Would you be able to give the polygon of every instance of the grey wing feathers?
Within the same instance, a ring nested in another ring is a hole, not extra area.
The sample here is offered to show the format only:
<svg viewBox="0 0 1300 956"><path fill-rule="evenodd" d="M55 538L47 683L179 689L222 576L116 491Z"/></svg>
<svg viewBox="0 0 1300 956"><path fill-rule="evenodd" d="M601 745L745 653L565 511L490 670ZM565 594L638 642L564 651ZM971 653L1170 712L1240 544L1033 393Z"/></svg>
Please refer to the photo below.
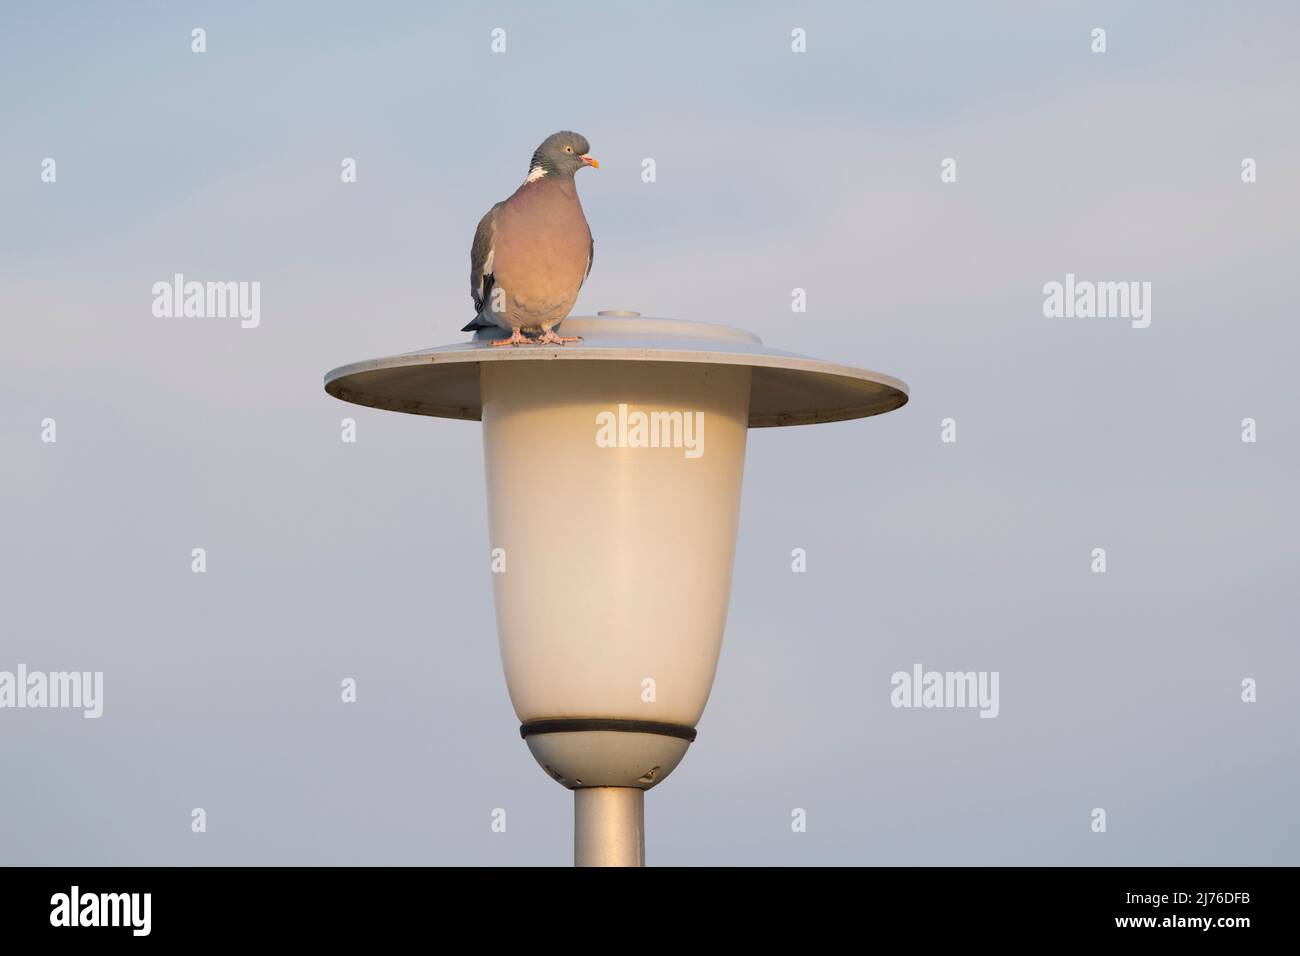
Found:
<svg viewBox="0 0 1300 956"><path fill-rule="evenodd" d="M492 326L480 316L490 295L494 281L492 272L493 246L497 213L503 203L498 202L480 219L471 248L471 295L477 316L461 331L469 331Z"/></svg>

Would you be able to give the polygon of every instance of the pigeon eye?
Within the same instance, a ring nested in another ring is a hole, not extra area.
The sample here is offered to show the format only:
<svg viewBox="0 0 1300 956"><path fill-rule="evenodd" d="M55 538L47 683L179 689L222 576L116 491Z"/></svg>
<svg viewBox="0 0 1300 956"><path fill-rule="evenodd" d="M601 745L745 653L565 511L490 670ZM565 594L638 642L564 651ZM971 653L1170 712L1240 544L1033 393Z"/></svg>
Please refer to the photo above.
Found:
<svg viewBox="0 0 1300 956"><path fill-rule="evenodd" d="M570 146L565 146L564 149L566 152L571 153L573 152L573 148Z"/></svg>

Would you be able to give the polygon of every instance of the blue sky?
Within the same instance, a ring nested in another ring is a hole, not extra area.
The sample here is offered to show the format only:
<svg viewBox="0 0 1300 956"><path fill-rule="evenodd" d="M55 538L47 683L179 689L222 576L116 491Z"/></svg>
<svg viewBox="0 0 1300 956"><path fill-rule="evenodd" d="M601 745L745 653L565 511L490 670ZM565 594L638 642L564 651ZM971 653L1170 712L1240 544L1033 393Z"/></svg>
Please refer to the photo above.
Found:
<svg viewBox="0 0 1300 956"><path fill-rule="evenodd" d="M0 712L0 843L12 863L556 863L568 858L569 795L538 771L518 737L496 654L477 426L343 407L320 390L324 371L353 360L455 341L469 315L467 248L479 215L521 181L534 146L556 128L584 132L602 166L579 180L597 255L575 313L618 308L746 327L771 344L906 379L913 402L882 419L751 434L731 615L713 697L683 766L647 799L650 863L1296 863L1297 577L1297 220L1296 12L1290 4L767 4L698 5L298 4L44 4L0 13L0 80L7 126L0 149L0 301L5 305L4 413L7 630L0 637L0 667L103 669L106 715ZM153 318L149 287L174 273L263 283L260 327ZM889 675L914 664L1001 672L1001 715L892 710ZM1041 288L1065 275L1153 283L1153 324L1043 318ZM338 680L357 676L359 704L338 704ZM358 444L337 441L341 416L358 418ZM193 546L208 548L210 572L189 573ZM209 833L188 832L193 806L208 809ZM488 830L493 807L511 811L508 834ZM790 833L790 808L808 809L809 833ZM1106 806L1110 831L1090 833L1088 812ZM1095 546L1111 556L1105 577L1087 571ZM1261 681L1257 705L1237 699L1246 676ZM809 573L790 573L791 548L808 549ZM358 159L358 183L338 182L343 157ZM39 443L44 417L58 419L58 444ZM808 30L808 53L790 53L791 28ZM1259 182L1240 182L1241 158L1257 158ZM958 444L939 443L944 417L958 420ZM958 182L939 183L942 158L957 158ZM507 29L507 54L489 52L489 31ZM208 53L190 53L192 27L207 29ZM1245 416L1260 422L1256 445L1239 441ZM58 183L40 182L42 158L57 159ZM790 312L793 287L807 289L809 312ZM1107 28L1107 53L1089 51L1093 27ZM656 159L657 182L640 181L642 158Z"/></svg>

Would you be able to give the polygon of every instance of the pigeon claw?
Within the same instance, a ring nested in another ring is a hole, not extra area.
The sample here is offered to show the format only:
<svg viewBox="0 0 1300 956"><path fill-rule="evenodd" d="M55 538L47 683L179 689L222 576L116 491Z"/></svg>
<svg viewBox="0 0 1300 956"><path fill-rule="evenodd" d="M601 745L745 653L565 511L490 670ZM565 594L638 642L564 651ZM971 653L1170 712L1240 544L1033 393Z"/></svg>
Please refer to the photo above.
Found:
<svg viewBox="0 0 1300 956"><path fill-rule="evenodd" d="M520 329L516 328L509 339L501 339L492 341L491 345L495 347L535 344L533 340L523 335Z"/></svg>
<svg viewBox="0 0 1300 956"><path fill-rule="evenodd" d="M550 344L561 345L569 343L583 341L580 336L565 337L558 335L553 329L546 329L537 341L537 345L546 345Z"/></svg>

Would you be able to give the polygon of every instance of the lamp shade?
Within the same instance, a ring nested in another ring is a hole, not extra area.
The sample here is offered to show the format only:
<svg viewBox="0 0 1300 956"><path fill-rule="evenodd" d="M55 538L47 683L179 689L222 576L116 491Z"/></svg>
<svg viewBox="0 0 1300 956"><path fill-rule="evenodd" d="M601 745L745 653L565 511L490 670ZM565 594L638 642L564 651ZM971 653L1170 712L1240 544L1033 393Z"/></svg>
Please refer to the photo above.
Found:
<svg viewBox="0 0 1300 956"><path fill-rule="evenodd" d="M706 704L720 652L730 593L748 428L843 420L887 412L907 402L906 385L888 376L771 349L750 333L720 325L606 313L564 321L563 332L583 339L568 346L492 347L499 330L479 332L474 341L345 366L326 375L326 391L346 401L417 414L482 421L498 643L509 693L531 753L551 776L570 788L650 788L667 777L683 756Z"/></svg>
<svg viewBox="0 0 1300 956"><path fill-rule="evenodd" d="M626 722L629 729L605 732L647 734L647 725L663 725L665 741L647 741L654 755L622 775L657 783L666 772L658 752L665 743L683 751L704 709L720 651L729 598L741 492L751 374L749 367L704 364L517 362L482 366L483 422L491 545L499 560L493 582L501 654L511 699L528 737L549 726L571 735ZM548 765L561 778L589 785L598 771ZM573 746L581 738L564 738L549 743Z"/></svg>

